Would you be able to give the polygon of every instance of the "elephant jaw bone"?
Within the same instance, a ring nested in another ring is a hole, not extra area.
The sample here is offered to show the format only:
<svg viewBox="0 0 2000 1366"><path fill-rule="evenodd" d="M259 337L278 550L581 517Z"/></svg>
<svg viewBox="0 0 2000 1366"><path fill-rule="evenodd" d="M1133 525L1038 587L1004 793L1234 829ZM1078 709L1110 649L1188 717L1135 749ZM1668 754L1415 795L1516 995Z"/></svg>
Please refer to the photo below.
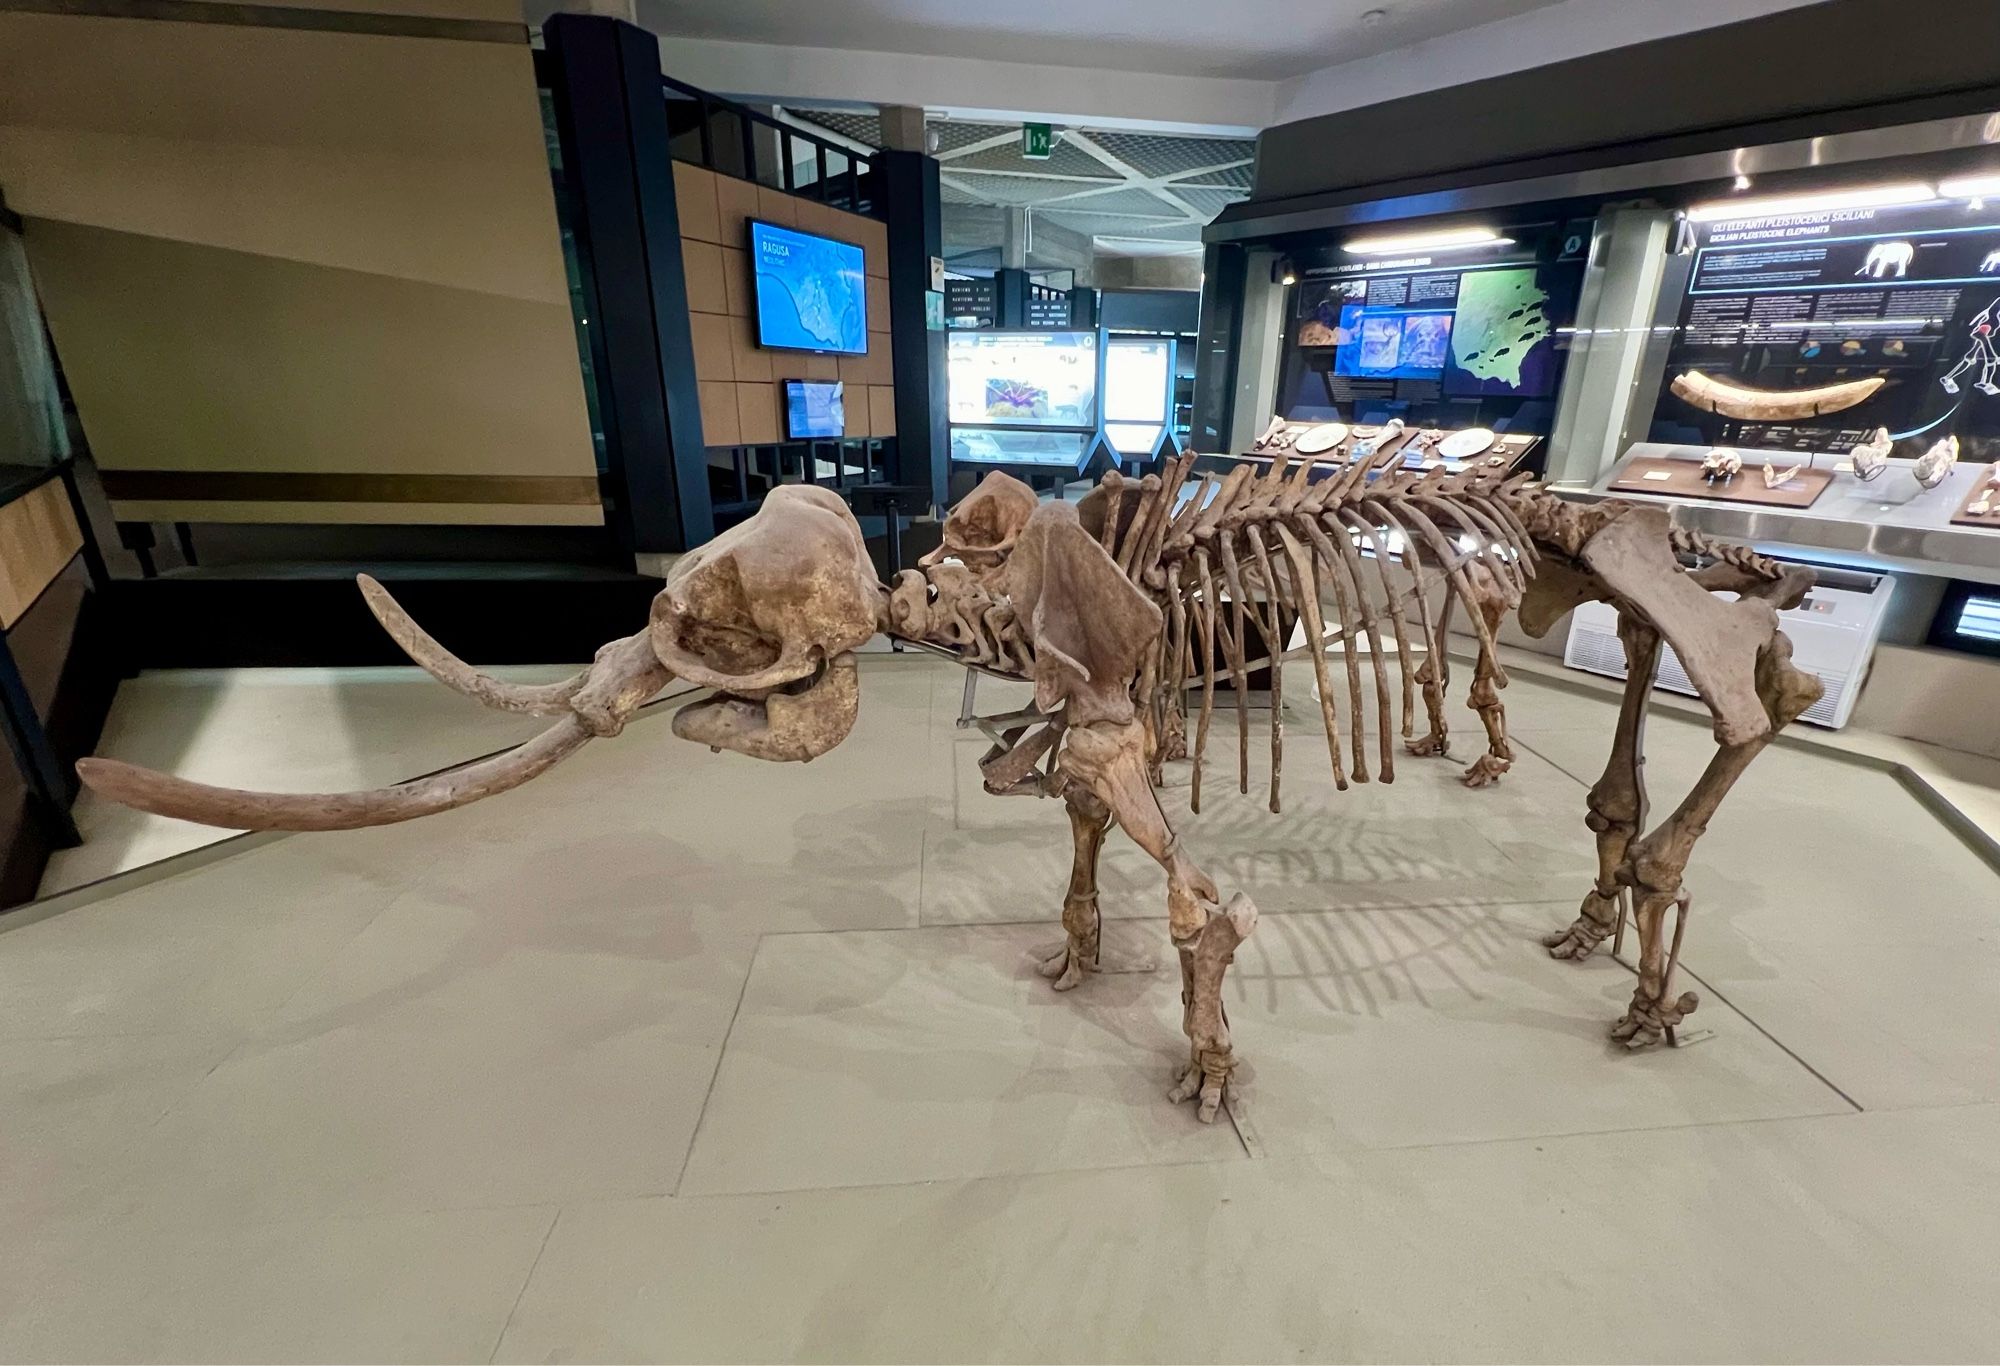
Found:
<svg viewBox="0 0 2000 1366"><path fill-rule="evenodd" d="M846 651L821 666L815 674L785 686L749 696L723 691L679 709L672 726L677 737L707 745L714 751L725 749L772 762L807 762L835 748L847 737L858 715L859 697L857 662L854 654Z"/></svg>

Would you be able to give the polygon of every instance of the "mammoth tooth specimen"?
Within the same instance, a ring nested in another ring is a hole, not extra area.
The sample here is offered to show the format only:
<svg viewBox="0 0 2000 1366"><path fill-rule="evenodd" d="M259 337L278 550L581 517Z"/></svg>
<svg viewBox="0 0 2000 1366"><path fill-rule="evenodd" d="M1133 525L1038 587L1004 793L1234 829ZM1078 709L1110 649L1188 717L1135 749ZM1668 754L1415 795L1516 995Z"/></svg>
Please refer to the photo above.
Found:
<svg viewBox="0 0 2000 1366"><path fill-rule="evenodd" d="M1737 385L1691 370L1671 381L1671 391L1698 409L1740 419L1763 422L1785 421L1842 411L1863 402L1881 388L1885 381L1878 377L1843 382L1808 390L1768 391Z"/></svg>
<svg viewBox="0 0 2000 1366"><path fill-rule="evenodd" d="M1856 445L1851 452L1853 471L1858 478L1865 482L1871 481L1880 476L1887 466L1887 461L1894 443L1886 427L1877 427L1866 442Z"/></svg>
<svg viewBox="0 0 2000 1366"><path fill-rule="evenodd" d="M1743 464L1740 452L1726 448L1712 449L1702 463L1699 471L1703 481L1709 484L1726 484L1739 474Z"/></svg>
<svg viewBox="0 0 2000 1366"><path fill-rule="evenodd" d="M1960 448L1958 439L1954 434L1938 439L1916 462L1912 471L1918 483L1925 489L1933 489L1943 482L1957 462Z"/></svg>

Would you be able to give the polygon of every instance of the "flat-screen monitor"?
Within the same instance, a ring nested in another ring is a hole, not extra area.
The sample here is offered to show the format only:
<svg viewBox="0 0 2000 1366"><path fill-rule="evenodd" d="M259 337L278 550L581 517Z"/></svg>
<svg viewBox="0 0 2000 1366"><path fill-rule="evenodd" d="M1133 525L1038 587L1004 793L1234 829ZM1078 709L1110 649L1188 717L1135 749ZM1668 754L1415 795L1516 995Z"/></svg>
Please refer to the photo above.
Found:
<svg viewBox="0 0 2000 1366"><path fill-rule="evenodd" d="M1097 337L1095 332L1028 332L961 331L950 333L947 344L948 412L953 424L1054 428L1094 428L1097 421Z"/></svg>
<svg viewBox="0 0 2000 1366"><path fill-rule="evenodd" d="M753 219L749 222L749 249L753 271L758 343L761 347L839 354L864 354L868 348L865 260L861 246Z"/></svg>
<svg viewBox="0 0 2000 1366"><path fill-rule="evenodd" d="M1111 337L1105 351L1104 414L1107 423L1165 423L1168 398L1171 342L1165 338Z"/></svg>
<svg viewBox="0 0 2000 1366"><path fill-rule="evenodd" d="M787 380L785 384L787 438L791 440L836 439L843 436L845 431L843 383L839 382Z"/></svg>

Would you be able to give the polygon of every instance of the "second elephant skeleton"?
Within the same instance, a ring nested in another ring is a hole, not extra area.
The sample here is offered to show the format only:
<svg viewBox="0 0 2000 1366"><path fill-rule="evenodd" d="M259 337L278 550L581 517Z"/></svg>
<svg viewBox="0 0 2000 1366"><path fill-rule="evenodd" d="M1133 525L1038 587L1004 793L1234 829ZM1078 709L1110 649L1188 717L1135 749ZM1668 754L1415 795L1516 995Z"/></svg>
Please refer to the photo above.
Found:
<svg viewBox="0 0 2000 1366"><path fill-rule="evenodd" d="M950 514L940 549L889 587L875 580L855 518L822 488L780 487L753 517L674 565L645 631L603 647L590 669L559 685L504 685L453 657L368 580L368 604L399 644L440 681L490 706L557 717L543 735L501 756L429 779L364 793L293 795L220 790L107 760L83 760L83 779L113 799L160 814L238 829L342 829L416 818L521 785L596 736L615 735L638 707L676 677L714 690L675 716L682 737L771 760L811 760L845 738L860 703L853 651L879 630L1034 685L1034 703L981 761L988 791L1058 797L1070 813L1075 858L1062 916L1066 939L1043 969L1064 990L1101 968L1097 853L1114 822L1165 869L1169 934L1180 958L1187 1053L1170 1093L1212 1121L1226 1098L1236 1059L1222 998L1226 969L1258 919L1246 892L1228 898L1182 845L1158 799L1162 763L1189 752L1197 810L1220 677L1233 683L1240 790L1249 791L1249 671L1270 663L1271 808L1279 807L1285 636L1294 615L1303 623L1335 785L1393 780L1397 753L1444 753L1445 624L1463 608L1477 641L1471 703L1487 726L1488 750L1465 776L1474 786L1500 777L1511 758L1498 693L1506 682L1493 637L1507 609L1539 635L1584 601L1615 605L1630 670L1608 766L1587 799L1599 870L1574 922L1545 941L1556 958L1584 958L1614 931L1629 895L1640 943L1638 986L1611 1034L1634 1048L1660 1040L1697 1002L1671 989L1686 910L1682 879L1693 845L1750 759L1821 695L1819 679L1794 667L1776 613L1803 600L1812 574L1672 526L1664 510L1612 501L1586 506L1563 501L1523 476L1419 474L1356 463L1314 483L1314 464L1239 465L1186 490L1192 454L1135 483L1110 474L1080 505L1043 501L1017 480L996 472ZM1648 830L1639 741L1661 644L1671 644L1713 717L1718 754L1666 820ZM1338 677L1323 644L1336 633L1348 647ZM1429 729L1414 735L1419 694ZM1667 910L1680 902L1669 946ZM1427 657L1412 668L1413 638Z"/></svg>

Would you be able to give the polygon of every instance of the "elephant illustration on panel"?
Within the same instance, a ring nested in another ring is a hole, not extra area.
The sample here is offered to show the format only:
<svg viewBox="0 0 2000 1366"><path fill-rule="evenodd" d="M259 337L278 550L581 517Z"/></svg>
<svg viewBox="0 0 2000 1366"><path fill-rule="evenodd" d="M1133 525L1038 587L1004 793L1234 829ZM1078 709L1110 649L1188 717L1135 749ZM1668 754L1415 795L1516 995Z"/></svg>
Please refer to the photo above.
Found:
<svg viewBox="0 0 2000 1366"><path fill-rule="evenodd" d="M1878 242L1871 246L1862 265L1854 274L1877 279L1888 278L1892 273L1895 278L1904 278L1913 259L1914 246L1908 241Z"/></svg>

